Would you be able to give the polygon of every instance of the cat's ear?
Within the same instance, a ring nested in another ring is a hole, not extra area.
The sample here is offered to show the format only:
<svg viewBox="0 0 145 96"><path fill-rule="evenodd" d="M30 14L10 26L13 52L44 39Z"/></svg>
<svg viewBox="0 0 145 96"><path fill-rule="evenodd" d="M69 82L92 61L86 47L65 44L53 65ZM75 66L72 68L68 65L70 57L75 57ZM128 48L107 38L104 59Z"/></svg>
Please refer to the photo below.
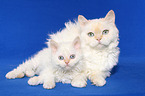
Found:
<svg viewBox="0 0 145 96"><path fill-rule="evenodd" d="M50 40L50 47L53 53L55 53L56 52L58 48L58 44L53 40Z"/></svg>
<svg viewBox="0 0 145 96"><path fill-rule="evenodd" d="M81 25L85 25L88 21L84 16L80 15L78 17L78 21Z"/></svg>
<svg viewBox="0 0 145 96"><path fill-rule="evenodd" d="M81 42L79 36L75 38L73 42L73 47L77 50L79 50L81 47Z"/></svg>
<svg viewBox="0 0 145 96"><path fill-rule="evenodd" d="M110 23L115 23L115 14L113 10L110 10L105 17L105 20L109 22Z"/></svg>

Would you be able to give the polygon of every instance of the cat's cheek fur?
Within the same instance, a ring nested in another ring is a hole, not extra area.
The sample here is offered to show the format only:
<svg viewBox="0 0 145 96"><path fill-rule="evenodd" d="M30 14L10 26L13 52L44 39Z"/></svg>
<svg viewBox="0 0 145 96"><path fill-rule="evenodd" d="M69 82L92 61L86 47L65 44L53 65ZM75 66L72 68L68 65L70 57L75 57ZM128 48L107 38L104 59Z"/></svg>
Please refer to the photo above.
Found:
<svg viewBox="0 0 145 96"><path fill-rule="evenodd" d="M64 60L59 60L58 57L60 55L55 54L57 55L52 55L52 62L54 66L58 66L65 67L66 65L64 62Z"/></svg>
<svg viewBox="0 0 145 96"><path fill-rule="evenodd" d="M92 40L92 43L91 41L89 45L92 47L96 47L98 45L98 41L96 40Z"/></svg>
<svg viewBox="0 0 145 96"><path fill-rule="evenodd" d="M77 63L77 61L78 63L81 57L82 59L82 56L79 56L80 53L79 54L75 54L77 55L79 55L75 57L75 59L71 59L69 65L71 67L75 66Z"/></svg>

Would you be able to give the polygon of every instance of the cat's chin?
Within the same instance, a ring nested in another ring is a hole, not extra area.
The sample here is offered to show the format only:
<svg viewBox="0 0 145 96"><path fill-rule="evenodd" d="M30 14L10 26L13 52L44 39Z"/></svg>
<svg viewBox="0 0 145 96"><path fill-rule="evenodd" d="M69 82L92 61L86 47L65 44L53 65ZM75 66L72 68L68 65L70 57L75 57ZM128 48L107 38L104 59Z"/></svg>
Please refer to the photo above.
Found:
<svg viewBox="0 0 145 96"><path fill-rule="evenodd" d="M67 65L65 66L58 66L60 67L64 70L68 70L72 69L72 67Z"/></svg>
<svg viewBox="0 0 145 96"><path fill-rule="evenodd" d="M106 45L100 44L99 43L96 47L97 49L101 49L106 48Z"/></svg>
<svg viewBox="0 0 145 96"><path fill-rule="evenodd" d="M101 50L107 47L108 46L100 43L97 44L91 47L93 48Z"/></svg>
<svg viewBox="0 0 145 96"><path fill-rule="evenodd" d="M66 66L65 69L66 70L70 70L72 68L70 66Z"/></svg>

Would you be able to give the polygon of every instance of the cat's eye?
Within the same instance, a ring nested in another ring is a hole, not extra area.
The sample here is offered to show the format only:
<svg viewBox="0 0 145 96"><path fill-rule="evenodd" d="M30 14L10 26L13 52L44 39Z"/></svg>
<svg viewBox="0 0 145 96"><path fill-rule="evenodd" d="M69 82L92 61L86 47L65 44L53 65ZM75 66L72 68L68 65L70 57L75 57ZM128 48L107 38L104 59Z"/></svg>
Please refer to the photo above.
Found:
<svg viewBox="0 0 145 96"><path fill-rule="evenodd" d="M105 35L109 33L109 30L105 29L107 30L103 30L102 34Z"/></svg>
<svg viewBox="0 0 145 96"><path fill-rule="evenodd" d="M75 55L73 54L69 56L71 57L69 58L74 59L75 57Z"/></svg>
<svg viewBox="0 0 145 96"><path fill-rule="evenodd" d="M94 33L93 32L89 32L88 35L89 37L93 37L94 35Z"/></svg>
<svg viewBox="0 0 145 96"><path fill-rule="evenodd" d="M59 56L58 58L59 60L63 60L65 58L63 56Z"/></svg>

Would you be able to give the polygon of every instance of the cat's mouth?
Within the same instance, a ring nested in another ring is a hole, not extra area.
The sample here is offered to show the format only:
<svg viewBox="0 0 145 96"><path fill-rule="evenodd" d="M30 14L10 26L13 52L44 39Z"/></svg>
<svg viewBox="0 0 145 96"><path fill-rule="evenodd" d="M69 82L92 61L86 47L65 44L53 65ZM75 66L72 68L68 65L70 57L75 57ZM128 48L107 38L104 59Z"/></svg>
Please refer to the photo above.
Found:
<svg viewBox="0 0 145 96"><path fill-rule="evenodd" d="M72 67L68 64L63 66L59 65L57 66L60 67L64 69L68 69Z"/></svg>
<svg viewBox="0 0 145 96"><path fill-rule="evenodd" d="M107 46L107 45L100 43L99 42L96 46L97 50L98 49L106 48Z"/></svg>

